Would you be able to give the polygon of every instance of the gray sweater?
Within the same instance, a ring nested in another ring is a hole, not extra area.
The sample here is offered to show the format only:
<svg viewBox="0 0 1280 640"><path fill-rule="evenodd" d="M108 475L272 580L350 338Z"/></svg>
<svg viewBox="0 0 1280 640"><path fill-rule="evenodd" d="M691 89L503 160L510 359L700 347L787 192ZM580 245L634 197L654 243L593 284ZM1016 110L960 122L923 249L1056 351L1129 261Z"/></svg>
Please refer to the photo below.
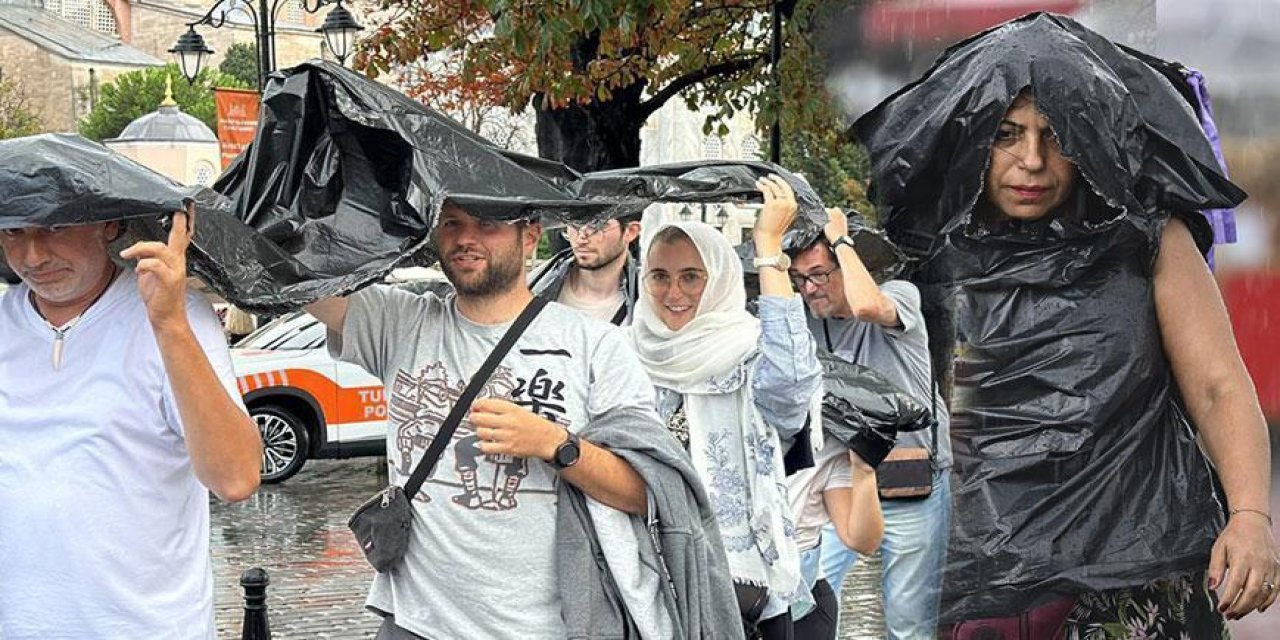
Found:
<svg viewBox="0 0 1280 640"><path fill-rule="evenodd" d="M713 513L690 461L675 439L660 429L627 429L628 419L616 420L590 423L579 435L627 460L645 481L656 516L653 536L644 516L630 518L640 545L640 562L667 574L671 581L664 590L667 608L674 618L677 639L743 638L743 630L728 566ZM563 618L570 640L635 638L634 629L604 557L582 493L563 481L559 486L560 507L557 518L557 559ZM652 417L636 416L638 422L652 421Z"/></svg>

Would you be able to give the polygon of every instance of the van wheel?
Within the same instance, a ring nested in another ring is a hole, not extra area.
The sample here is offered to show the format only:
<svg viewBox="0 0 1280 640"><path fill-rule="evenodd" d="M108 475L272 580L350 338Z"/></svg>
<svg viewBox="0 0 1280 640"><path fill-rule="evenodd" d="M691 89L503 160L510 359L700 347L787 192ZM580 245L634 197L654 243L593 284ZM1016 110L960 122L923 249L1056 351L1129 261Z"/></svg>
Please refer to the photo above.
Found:
<svg viewBox="0 0 1280 640"><path fill-rule="evenodd" d="M263 405L250 409L250 414L259 429L263 443L263 452L260 470L261 481L268 484L281 482L295 475L302 467L306 460L309 447L309 435L302 421L285 409L272 405Z"/></svg>

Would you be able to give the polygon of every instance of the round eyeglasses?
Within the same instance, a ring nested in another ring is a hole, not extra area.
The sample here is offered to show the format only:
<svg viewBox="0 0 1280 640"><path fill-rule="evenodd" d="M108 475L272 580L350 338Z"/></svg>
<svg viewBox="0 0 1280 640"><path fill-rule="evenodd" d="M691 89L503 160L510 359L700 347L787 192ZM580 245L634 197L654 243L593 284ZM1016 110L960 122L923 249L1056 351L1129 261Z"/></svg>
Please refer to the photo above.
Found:
<svg viewBox="0 0 1280 640"><path fill-rule="evenodd" d="M671 289L673 279L682 292L687 295L695 296L701 293L707 284L708 276L705 272L692 270L679 272L674 278L668 273L664 271L655 271L645 274L643 278L646 290L651 294L656 296L665 294Z"/></svg>

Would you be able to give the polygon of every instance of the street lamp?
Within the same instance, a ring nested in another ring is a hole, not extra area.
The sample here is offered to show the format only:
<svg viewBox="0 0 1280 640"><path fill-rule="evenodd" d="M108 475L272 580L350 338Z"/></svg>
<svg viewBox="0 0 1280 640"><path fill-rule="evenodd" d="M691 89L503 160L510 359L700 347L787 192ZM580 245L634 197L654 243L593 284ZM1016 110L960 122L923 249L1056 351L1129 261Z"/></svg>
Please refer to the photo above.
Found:
<svg viewBox="0 0 1280 640"><path fill-rule="evenodd" d="M195 31L195 26L206 25L216 29L226 26L229 14L243 10L251 19L257 44L259 60L259 89L264 88L267 77L275 68L274 40L277 15L281 6L294 0L257 0L256 6L248 0L218 0L203 17L186 25L188 29L169 51L177 57L183 73L189 83L193 83L207 56L213 53L199 33ZM314 14L329 3L335 5L318 31L323 34L330 50L342 64L353 48L356 32L363 30L348 10L342 6L343 0L300 0L303 11Z"/></svg>
<svg viewBox="0 0 1280 640"><path fill-rule="evenodd" d="M322 26L316 30L324 36L329 49L338 59L340 65L344 64L346 58L353 49L357 32L364 29L356 21L351 13L338 0L337 5L328 13Z"/></svg>
<svg viewBox="0 0 1280 640"><path fill-rule="evenodd" d="M716 215L716 219L720 227L723 228L727 223L730 218L730 214L728 205L723 205L720 210Z"/></svg>
<svg viewBox="0 0 1280 640"><path fill-rule="evenodd" d="M680 209L679 213L679 217L681 221L692 221L693 213L690 207L686 204Z"/></svg>

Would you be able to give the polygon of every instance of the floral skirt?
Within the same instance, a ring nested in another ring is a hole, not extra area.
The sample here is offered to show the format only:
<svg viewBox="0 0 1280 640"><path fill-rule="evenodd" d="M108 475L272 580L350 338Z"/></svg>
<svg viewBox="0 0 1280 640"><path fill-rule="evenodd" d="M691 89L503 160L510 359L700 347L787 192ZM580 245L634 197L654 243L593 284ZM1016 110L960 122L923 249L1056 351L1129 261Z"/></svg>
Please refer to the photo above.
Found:
<svg viewBox="0 0 1280 640"><path fill-rule="evenodd" d="M1167 577L1141 586L1081 594L1067 620L1065 640L1225 640L1231 638L1224 617L1218 612L1216 595L1207 588L1205 571L1194 574Z"/></svg>

